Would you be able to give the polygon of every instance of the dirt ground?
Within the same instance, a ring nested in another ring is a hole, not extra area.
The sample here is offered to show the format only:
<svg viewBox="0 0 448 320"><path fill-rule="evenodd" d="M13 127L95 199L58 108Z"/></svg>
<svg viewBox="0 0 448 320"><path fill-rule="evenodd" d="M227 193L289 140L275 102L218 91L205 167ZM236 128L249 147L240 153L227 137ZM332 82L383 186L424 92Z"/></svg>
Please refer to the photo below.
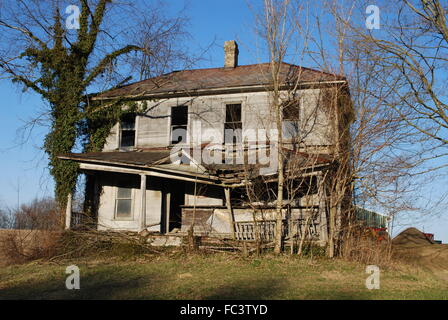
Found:
<svg viewBox="0 0 448 320"><path fill-rule="evenodd" d="M414 228L408 228L394 238L392 242L395 257L412 265L418 267L431 271L438 277L448 282L448 244L436 244L431 241L420 231Z"/></svg>

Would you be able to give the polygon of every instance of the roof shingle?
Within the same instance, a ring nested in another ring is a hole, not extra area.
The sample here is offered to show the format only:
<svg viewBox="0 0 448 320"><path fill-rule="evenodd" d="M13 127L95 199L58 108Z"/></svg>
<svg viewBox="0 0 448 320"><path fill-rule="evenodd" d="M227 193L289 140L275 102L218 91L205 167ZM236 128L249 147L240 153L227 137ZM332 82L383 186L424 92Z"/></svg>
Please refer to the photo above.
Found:
<svg viewBox="0 0 448 320"><path fill-rule="evenodd" d="M142 97L153 94L182 93L194 92L199 90L256 86L266 86L271 84L270 75L270 63L259 64L240 66L233 68L219 68L199 69L176 71L163 75L116 88L105 92L96 96L95 99L106 99L122 97L135 98ZM341 76L285 63L281 63L280 78L284 85L297 78L301 83L327 81L346 80Z"/></svg>

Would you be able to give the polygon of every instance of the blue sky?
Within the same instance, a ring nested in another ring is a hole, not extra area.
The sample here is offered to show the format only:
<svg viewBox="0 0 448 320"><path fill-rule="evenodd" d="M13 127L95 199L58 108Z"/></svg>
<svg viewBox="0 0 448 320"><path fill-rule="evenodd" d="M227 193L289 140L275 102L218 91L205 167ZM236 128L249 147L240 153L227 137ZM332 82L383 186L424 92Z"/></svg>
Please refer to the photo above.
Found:
<svg viewBox="0 0 448 320"><path fill-rule="evenodd" d="M36 127L25 144L20 145L20 137L17 131L23 127L24 123L44 109L45 105L37 95L31 92L22 93L18 87L3 78L0 82L0 94L2 98L0 102L0 162L2 170L0 174L0 205L16 206L18 202L23 203L35 198L53 194L53 183L46 170L47 159L40 149L46 132L46 128ZM206 58L196 66L201 68L222 66L224 58L223 49L223 41L234 39L238 41L240 49L239 64L251 64L266 61L266 57L260 57L258 52L254 48L256 43L253 30L253 14L246 4L250 1L240 0L212 1L190 0L188 6L188 14L191 19L188 29L192 36L189 47L192 52L198 52L203 48L214 42L214 44L207 53ZM435 233L436 238L448 243L448 215L444 216L431 216L421 219L398 219L396 232L410 225L417 226L427 232ZM170 1L167 9L171 12L175 12L183 6L183 0ZM440 183L437 188L446 190L446 185ZM424 190L430 196L435 190Z"/></svg>

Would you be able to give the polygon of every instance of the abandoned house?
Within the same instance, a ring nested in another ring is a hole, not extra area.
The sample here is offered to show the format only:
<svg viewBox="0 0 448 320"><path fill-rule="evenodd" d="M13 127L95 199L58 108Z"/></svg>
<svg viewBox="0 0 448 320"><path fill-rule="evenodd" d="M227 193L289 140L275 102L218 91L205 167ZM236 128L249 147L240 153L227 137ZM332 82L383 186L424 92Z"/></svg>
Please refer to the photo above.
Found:
<svg viewBox="0 0 448 320"><path fill-rule="evenodd" d="M260 238L268 241L274 236L278 159L273 147L278 136L276 113L273 109L271 63L238 66L238 47L235 41L227 41L224 46L225 58L224 67L176 71L160 76L116 88L97 95L91 98L105 103L118 99L136 102L142 106L141 111L128 113L112 129L102 152L62 154L59 158L78 162L80 171L94 180L94 186L86 196L94 200L93 215L97 230L123 230L181 237L192 231L197 235L250 241L255 239L257 229ZM300 237L307 227L309 237L321 244L326 244L328 232L328 199L325 186L324 171L333 165L338 155L346 152L342 137L349 123L347 114L349 99L324 99L336 90L349 97L346 79L341 76L285 63L279 65L280 92L282 99L282 143L274 149L283 154L285 171L284 214L284 233L286 237ZM79 214L72 212L70 200L67 207L66 228L74 227L80 220Z"/></svg>

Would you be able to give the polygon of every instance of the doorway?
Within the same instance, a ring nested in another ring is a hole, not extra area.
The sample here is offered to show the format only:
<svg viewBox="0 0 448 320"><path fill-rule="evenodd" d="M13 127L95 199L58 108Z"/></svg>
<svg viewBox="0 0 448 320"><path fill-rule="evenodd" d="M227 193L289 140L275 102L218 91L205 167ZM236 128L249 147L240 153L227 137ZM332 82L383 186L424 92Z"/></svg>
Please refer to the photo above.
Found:
<svg viewBox="0 0 448 320"><path fill-rule="evenodd" d="M181 228L182 220L182 210L181 206L185 205L185 183L182 181L164 180L163 200L162 221L162 233L167 233L171 232L174 228Z"/></svg>

